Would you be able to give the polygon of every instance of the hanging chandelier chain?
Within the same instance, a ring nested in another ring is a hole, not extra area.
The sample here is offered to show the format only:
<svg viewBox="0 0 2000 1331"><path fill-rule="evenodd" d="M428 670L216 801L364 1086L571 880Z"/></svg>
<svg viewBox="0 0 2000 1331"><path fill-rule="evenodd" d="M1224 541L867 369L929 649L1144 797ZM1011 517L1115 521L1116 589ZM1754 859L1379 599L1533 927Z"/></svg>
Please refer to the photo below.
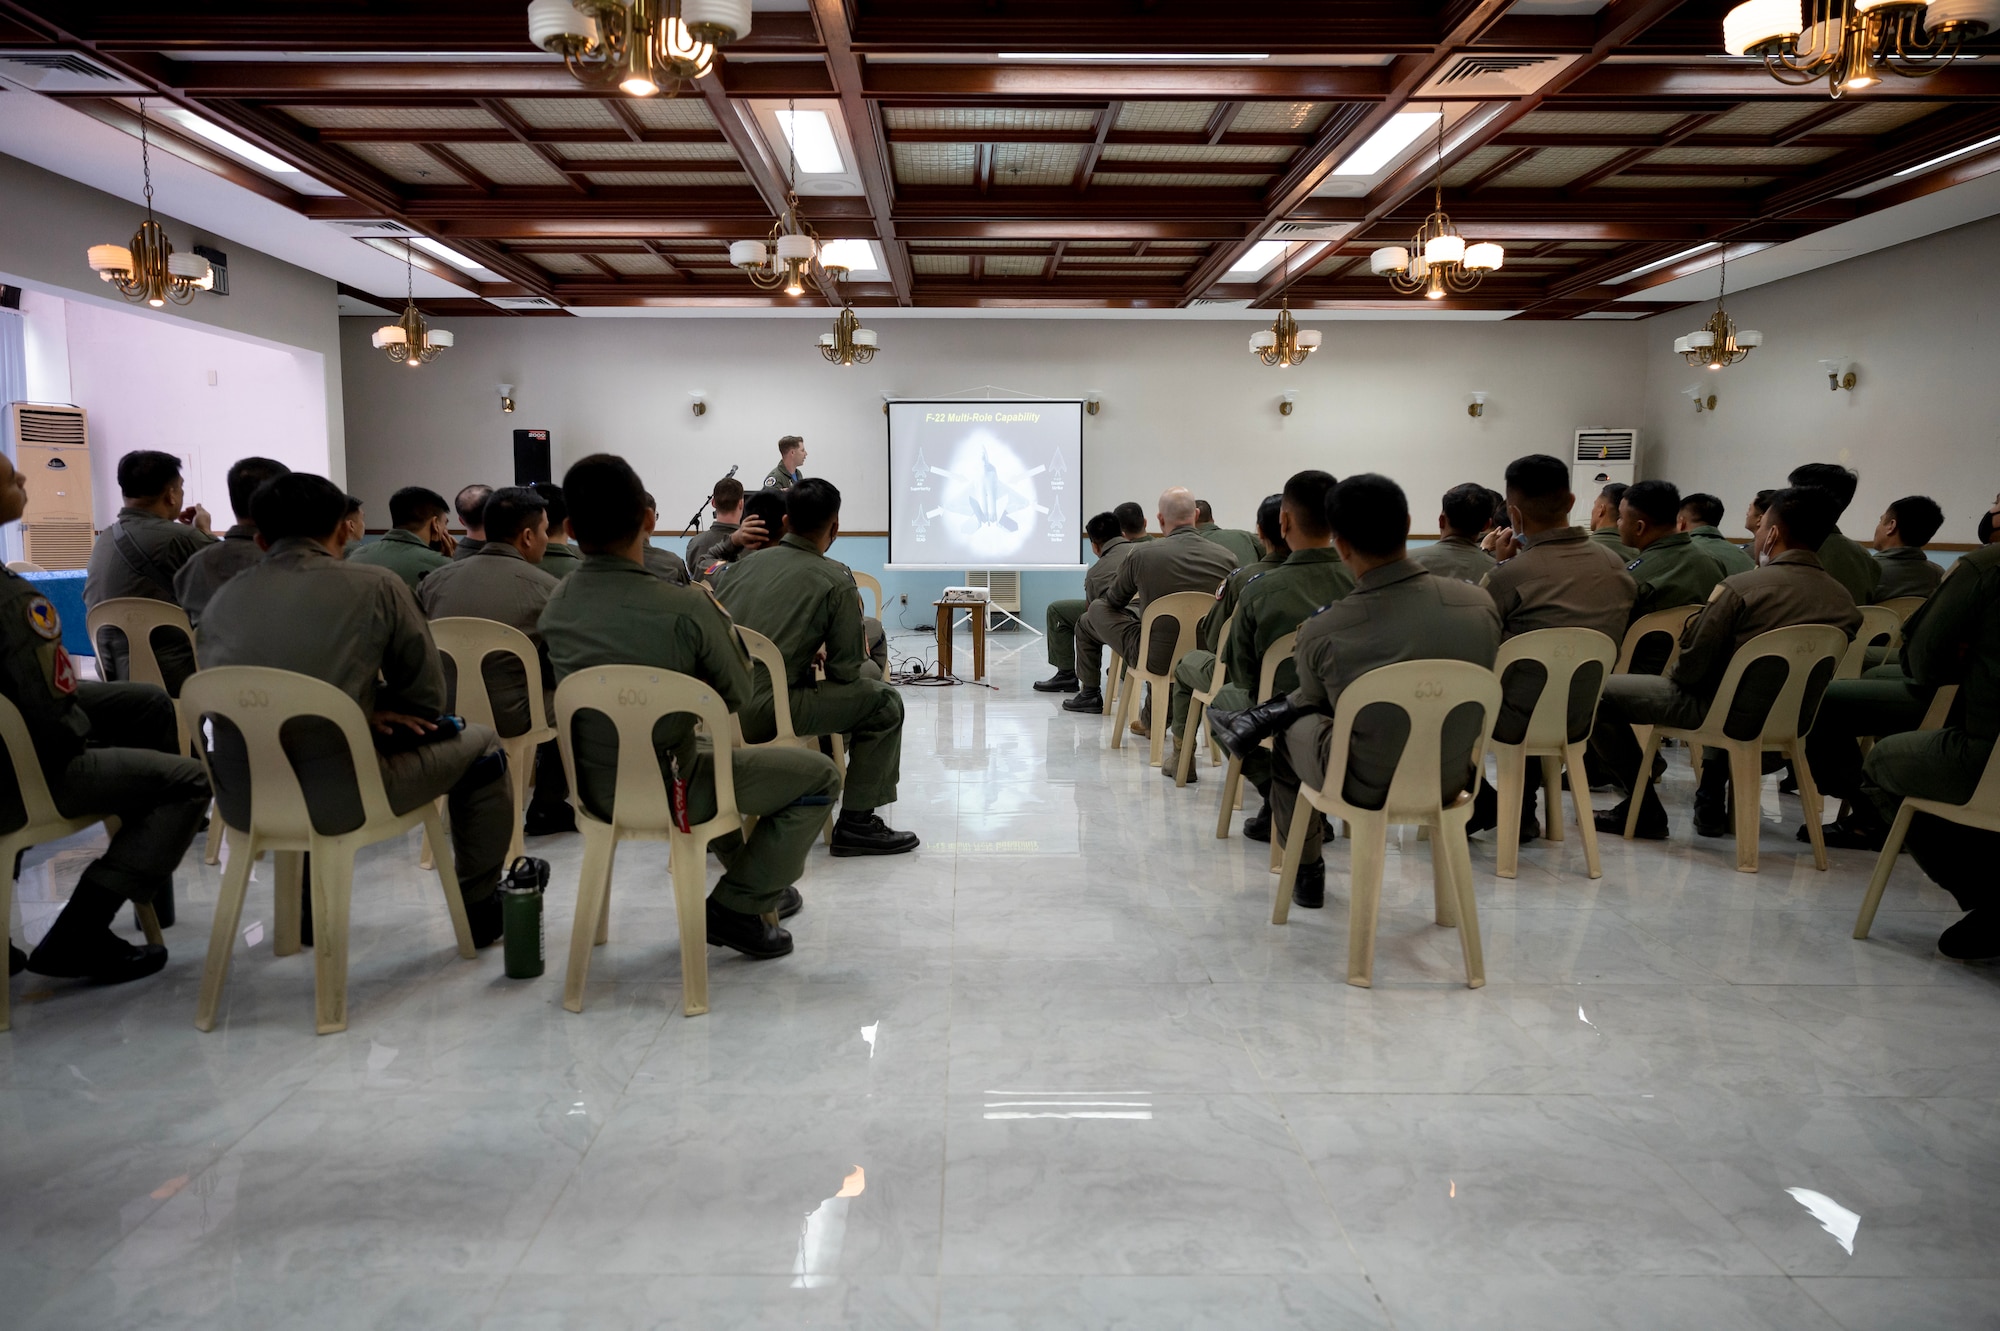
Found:
<svg viewBox="0 0 2000 1331"><path fill-rule="evenodd" d="M149 220L153 217L153 188L150 177L149 126L145 98L138 99L139 122L141 134L142 158L143 192Z"/></svg>

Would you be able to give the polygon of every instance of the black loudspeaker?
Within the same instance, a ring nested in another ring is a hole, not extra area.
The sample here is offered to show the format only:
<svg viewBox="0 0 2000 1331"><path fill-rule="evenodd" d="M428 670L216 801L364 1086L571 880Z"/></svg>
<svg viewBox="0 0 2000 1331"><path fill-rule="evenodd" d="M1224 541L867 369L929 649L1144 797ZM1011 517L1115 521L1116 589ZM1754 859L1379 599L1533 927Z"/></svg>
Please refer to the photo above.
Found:
<svg viewBox="0 0 2000 1331"><path fill-rule="evenodd" d="M22 288L11 286L0 286L0 309L18 310L21 305Z"/></svg>
<svg viewBox="0 0 2000 1331"><path fill-rule="evenodd" d="M513 432L514 471L514 485L529 486L538 483L552 483L550 431L543 429L518 429Z"/></svg>

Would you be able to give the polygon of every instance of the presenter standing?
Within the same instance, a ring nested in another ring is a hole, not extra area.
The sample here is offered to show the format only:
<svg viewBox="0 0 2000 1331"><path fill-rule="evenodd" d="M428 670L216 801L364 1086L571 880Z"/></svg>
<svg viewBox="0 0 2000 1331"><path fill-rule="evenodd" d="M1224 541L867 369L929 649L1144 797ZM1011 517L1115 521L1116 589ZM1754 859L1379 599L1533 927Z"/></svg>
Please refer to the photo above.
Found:
<svg viewBox="0 0 2000 1331"><path fill-rule="evenodd" d="M771 490L784 491L791 489L802 477L802 467L808 453L801 436L785 436L778 441L780 456L779 464L767 473L763 481L763 488Z"/></svg>

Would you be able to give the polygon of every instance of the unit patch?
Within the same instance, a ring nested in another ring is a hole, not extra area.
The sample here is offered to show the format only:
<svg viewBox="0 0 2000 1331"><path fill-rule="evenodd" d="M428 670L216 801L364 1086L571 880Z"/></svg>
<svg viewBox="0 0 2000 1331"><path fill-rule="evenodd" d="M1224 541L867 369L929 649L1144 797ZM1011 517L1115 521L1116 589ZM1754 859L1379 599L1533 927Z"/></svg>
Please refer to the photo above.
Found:
<svg viewBox="0 0 2000 1331"><path fill-rule="evenodd" d="M56 640L61 634L60 618L52 604L46 597L38 595L27 601L26 613L30 627L37 635L46 640Z"/></svg>

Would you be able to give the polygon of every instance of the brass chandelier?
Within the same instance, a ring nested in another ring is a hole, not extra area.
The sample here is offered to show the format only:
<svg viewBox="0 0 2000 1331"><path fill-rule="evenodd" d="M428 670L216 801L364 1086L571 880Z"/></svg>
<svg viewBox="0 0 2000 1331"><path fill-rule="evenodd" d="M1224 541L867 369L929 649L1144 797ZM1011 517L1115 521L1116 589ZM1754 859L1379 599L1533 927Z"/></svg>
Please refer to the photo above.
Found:
<svg viewBox="0 0 2000 1331"><path fill-rule="evenodd" d="M1750 0L1732 9L1724 19L1724 46L1729 55L1762 57L1768 71L1781 83L1800 87L1825 78L1833 97L1879 83L1883 69L1906 78L1921 78L1947 66L1965 44L2000 24L2000 0L1805 0Z"/></svg>
<svg viewBox="0 0 2000 1331"><path fill-rule="evenodd" d="M455 336L447 330L429 328L426 320L413 302L413 265L409 242L406 238L406 308L397 322L379 328L372 334L371 342L374 347L385 351L390 359L414 368L432 361L439 352L454 346Z"/></svg>
<svg viewBox="0 0 2000 1331"><path fill-rule="evenodd" d="M851 307L844 307L837 319L834 331L819 336L819 350L823 358L830 363L846 366L871 363L878 349L878 340L875 332L860 325L858 318Z"/></svg>
<svg viewBox="0 0 2000 1331"><path fill-rule="evenodd" d="M1249 338L1249 350L1266 365L1283 369L1302 362L1321 344L1322 336L1318 330L1301 330L1289 310L1288 294L1281 297L1281 309L1271 328L1258 330ZM1287 244L1283 257L1283 278L1288 289L1290 248Z"/></svg>
<svg viewBox="0 0 2000 1331"><path fill-rule="evenodd" d="M138 103L146 216L127 246L105 244L89 246L86 261L104 282L113 283L128 301L142 301L155 308L162 308L169 301L185 306L197 292L212 289L215 272L207 260L195 254L177 254L153 214L148 125L144 99Z"/></svg>
<svg viewBox="0 0 2000 1331"><path fill-rule="evenodd" d="M665 88L670 97L711 71L715 50L746 35L752 27L752 0L532 0L528 6L529 39L538 47L562 56L571 75L591 87L614 84L633 97L651 97Z"/></svg>
<svg viewBox="0 0 2000 1331"><path fill-rule="evenodd" d="M731 243L730 263L744 272L757 288L767 290L782 288L787 296L803 295L807 278L823 247L815 230L799 216L797 194L797 154L787 134L787 196L784 210L763 241L749 240ZM843 265L824 265L822 270L834 285L850 271ZM795 103L788 101L788 115L796 117Z"/></svg>
<svg viewBox="0 0 2000 1331"><path fill-rule="evenodd" d="M1717 305L1711 317L1698 329L1676 340L1673 350L1682 355L1689 366L1718 370L1741 361L1763 342L1763 334L1756 330L1738 330L1723 308L1723 297L1726 293L1726 248L1721 267Z"/></svg>
<svg viewBox="0 0 2000 1331"><path fill-rule="evenodd" d="M1372 273L1388 278L1394 290L1407 295L1421 292L1426 299L1436 300L1475 289L1486 271L1498 270L1504 263L1504 248L1493 242L1467 244L1442 208L1441 187L1444 114L1439 108L1436 171L1434 178L1434 207L1408 246L1389 246L1376 249L1369 260Z"/></svg>

